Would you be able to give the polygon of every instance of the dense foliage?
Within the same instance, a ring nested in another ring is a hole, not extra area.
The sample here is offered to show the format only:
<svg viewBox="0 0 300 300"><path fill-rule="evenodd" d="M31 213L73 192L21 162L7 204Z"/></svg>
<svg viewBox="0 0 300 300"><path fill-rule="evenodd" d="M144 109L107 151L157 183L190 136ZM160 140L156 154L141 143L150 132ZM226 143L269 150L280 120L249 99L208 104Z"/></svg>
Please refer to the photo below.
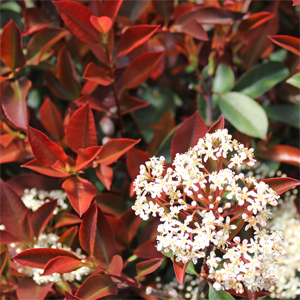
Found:
<svg viewBox="0 0 300 300"><path fill-rule="evenodd" d="M0 240L1 295L6 299L201 299L233 299L231 295L253 299L260 297L294 298L300 294L300 258L293 255L297 239L287 227L299 229L299 215L293 203L299 204L297 192L300 162L299 139L299 100L300 77L298 72L300 51L299 26L299 1L236 1L206 0L200 1L154 0L26 1L1 1L1 102L0 161L1 165ZM274 213L274 218L268 227L267 220L271 215L270 207L279 203L284 202ZM285 275L278 280L275 261ZM283 240L281 229L290 239Z"/></svg>

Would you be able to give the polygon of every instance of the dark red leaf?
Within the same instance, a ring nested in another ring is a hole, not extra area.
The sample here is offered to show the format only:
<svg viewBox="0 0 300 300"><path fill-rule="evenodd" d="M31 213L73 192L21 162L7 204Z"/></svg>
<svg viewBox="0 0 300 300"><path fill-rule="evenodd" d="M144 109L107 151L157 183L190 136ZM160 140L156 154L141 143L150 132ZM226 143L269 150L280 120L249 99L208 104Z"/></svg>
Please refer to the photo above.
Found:
<svg viewBox="0 0 300 300"><path fill-rule="evenodd" d="M116 57L117 58L124 56L137 47L148 40L154 33L158 30L159 26L151 25L135 25L137 26L132 26L127 29L122 35L117 48Z"/></svg>
<svg viewBox="0 0 300 300"><path fill-rule="evenodd" d="M64 250L60 249L48 248L31 248L33 249L29 249L25 250L11 258L13 259L20 264L34 268L39 268L44 269L47 264L50 260L59 256L63 256L70 257L74 259L78 258L76 255L71 252Z"/></svg>
<svg viewBox="0 0 300 300"><path fill-rule="evenodd" d="M57 243L61 243L66 245L70 247L71 247L72 243L73 243L74 239L77 235L78 231L78 226L73 226L63 233L58 240ZM57 227L56 225L55 227Z"/></svg>
<svg viewBox="0 0 300 300"><path fill-rule="evenodd" d="M66 291L65 292L65 300L83 300L81 299L76 296L72 295ZM94 2L96 1L92 1L90 2Z"/></svg>
<svg viewBox="0 0 300 300"><path fill-rule="evenodd" d="M61 17L74 35L80 39L84 42L93 44L101 42L99 33L90 22L90 17L92 16L92 12L85 6L79 3L71 1L57 1L53 2L57 9Z"/></svg>
<svg viewBox="0 0 300 300"><path fill-rule="evenodd" d="M104 297L108 295L116 295L118 292L117 284L112 281L109 275L95 274L88 277L79 288L77 291L76 296L82 299L87 300L95 300Z"/></svg>
<svg viewBox="0 0 300 300"><path fill-rule="evenodd" d="M78 154L76 161L75 169L73 170L77 171L82 169L86 166L93 160L96 158L96 157L100 152L102 148L102 146L94 146L84 149L79 149Z"/></svg>
<svg viewBox="0 0 300 300"><path fill-rule="evenodd" d="M81 223L81 219L77 216L69 213L64 213L60 218L56 224L55 223L55 228L56 228L69 225L77 224Z"/></svg>
<svg viewBox="0 0 300 300"><path fill-rule="evenodd" d="M104 185L106 187L109 191L112 183L113 177L113 170L111 167L104 165L100 164L96 169L96 174L99 179Z"/></svg>
<svg viewBox="0 0 300 300"><path fill-rule="evenodd" d="M0 214L1 224L5 225L7 231L13 235L19 238L24 238L21 229L21 222L24 218L28 211L28 210L19 197L12 188L0 179L0 193L1 197L0 206Z"/></svg>
<svg viewBox="0 0 300 300"><path fill-rule="evenodd" d="M100 164L105 165L109 165L116 161L119 158L125 153L129 150L141 140L135 140L127 139L123 138L125 139L111 139L106 143L104 144L102 149L97 160L97 163Z"/></svg>
<svg viewBox="0 0 300 300"><path fill-rule="evenodd" d="M246 19L241 22L238 28L238 32L242 31L251 30L255 28L272 18L275 17L275 14L266 11L262 11L251 15Z"/></svg>
<svg viewBox="0 0 300 300"><path fill-rule="evenodd" d="M156 242L155 240L148 240L140 245L135 249L133 253L138 256L138 258L160 258L166 257L159 251L157 251L156 246L155 248Z"/></svg>
<svg viewBox="0 0 300 300"><path fill-rule="evenodd" d="M21 37L20 30L14 22L10 20L3 29L1 36L1 45L0 49L1 59L5 65L11 69L14 72L16 68L19 68L25 65L25 57L22 50L22 42Z"/></svg>
<svg viewBox="0 0 300 300"><path fill-rule="evenodd" d="M163 18L166 22L168 22L171 14L173 13L174 9L174 0L152 0L152 4L155 10L159 16Z"/></svg>
<svg viewBox="0 0 300 300"><path fill-rule="evenodd" d="M0 275L2 275L2 273L5 267L7 260L8 257L7 253L7 249L4 249L0 254ZM1 234L1 241L2 239L2 232ZM1 242L2 244L2 241Z"/></svg>
<svg viewBox="0 0 300 300"><path fill-rule="evenodd" d="M102 68L96 66L94 62L90 62L87 66L83 75L83 78L90 81L94 82L101 85L106 86L110 85L112 82L112 80L108 71Z"/></svg>
<svg viewBox="0 0 300 300"><path fill-rule="evenodd" d="M33 281L33 279L29 277L24 277L19 280L18 284L18 288L16 292L19 300L29 300L27 299L34 300L41 300L45 299L45 298L52 287L53 286L53 282L42 285L39 285Z"/></svg>
<svg viewBox="0 0 300 300"><path fill-rule="evenodd" d="M57 256L49 261L46 265L42 274L43 276L46 275L50 275L54 273L60 273L58 274L68 273L78 269L86 265L86 263L81 262L81 260L77 258L73 258L65 256Z"/></svg>
<svg viewBox="0 0 300 300"><path fill-rule="evenodd" d="M150 52L144 53L139 56L132 61L127 68L124 73L122 87L122 91L126 89L130 89L136 87L145 81L149 77L151 73L154 69L164 53L164 51L160 51L156 52Z"/></svg>
<svg viewBox="0 0 300 300"><path fill-rule="evenodd" d="M10 233L6 231L1 231L0 238L1 236L0 240L0 244L7 244L19 242L23 242L20 238L16 237Z"/></svg>
<svg viewBox="0 0 300 300"><path fill-rule="evenodd" d="M35 236L38 237L40 233L42 233L46 227L51 218L53 214L53 212L57 205L57 200L52 200L44 204L37 210L33 213L31 223L32 221L32 228Z"/></svg>
<svg viewBox="0 0 300 300"><path fill-rule="evenodd" d="M95 16L91 16L90 19L90 21L95 28L104 35L106 35L110 30L113 24L112 20L109 17L105 16L97 17Z"/></svg>
<svg viewBox="0 0 300 300"><path fill-rule="evenodd" d="M173 265L175 274L177 279L180 284L183 284L183 281L188 263L185 263L185 265L182 261L176 262L175 258L174 256Z"/></svg>
<svg viewBox="0 0 300 300"><path fill-rule="evenodd" d="M90 108L88 103L80 108L72 115L66 128L66 137L68 141L70 148L77 153L79 149L83 149L88 148L93 146L97 146L97 136L94 119L93 114Z"/></svg>
<svg viewBox="0 0 300 300"><path fill-rule="evenodd" d="M300 181L297 180L292 178L287 177L284 177L280 178L273 178L261 180L270 186L277 194L278 195L280 195L288 190L300 185Z"/></svg>
<svg viewBox="0 0 300 300"><path fill-rule="evenodd" d="M300 167L300 150L297 148L291 146L285 145L274 145L276 146L266 147L257 147L257 151L256 155L258 158L272 160L281 162L293 165L299 167Z"/></svg>
<svg viewBox="0 0 300 300"><path fill-rule="evenodd" d="M10 82L2 86L1 92L2 96L2 107L4 112L6 116L13 124L19 128L26 129L27 123L27 107L26 98L29 90L31 86L31 81L25 78L21 78L13 82Z"/></svg>
<svg viewBox="0 0 300 300"><path fill-rule="evenodd" d="M147 261L141 262L136 265L137 276L134 278L138 278L144 276L153 272L157 269L158 269L161 264L163 261L163 259L159 258L155 258L157 259L151 259Z"/></svg>
<svg viewBox="0 0 300 300"><path fill-rule="evenodd" d="M87 103L88 102L91 109L103 112L107 112L108 110L109 109L105 107L100 100L90 95L82 95L75 101L73 102L77 105L81 106ZM86 82L89 83L90 83L95 84L90 81Z"/></svg>
<svg viewBox="0 0 300 300"><path fill-rule="evenodd" d="M105 15L109 17L113 22L113 24L117 15L121 5L123 1L124 0L106 0L104 3L104 7Z"/></svg>
<svg viewBox="0 0 300 300"><path fill-rule="evenodd" d="M30 40L27 46L27 52L26 57L27 61L27 65L38 65L40 62L45 60L50 57L54 52L50 50L53 45L68 34L67 30L60 28L45 28L34 35Z"/></svg>
<svg viewBox="0 0 300 300"><path fill-rule="evenodd" d="M136 178L140 171L140 165L144 164L145 162L149 160L150 156L148 153L138 149L132 148L127 154L126 161L127 169L132 180L133 180Z"/></svg>
<svg viewBox="0 0 300 300"><path fill-rule="evenodd" d="M21 230L25 240L25 242L32 242L34 238L34 234L32 226L32 215L30 211L27 211L27 212L24 217L21 221Z"/></svg>
<svg viewBox="0 0 300 300"><path fill-rule="evenodd" d="M221 117L217 122L213 124L207 132L209 133L213 133L217 130L222 129L224 129L225 121L224 122L224 118L222 115Z"/></svg>
<svg viewBox="0 0 300 300"><path fill-rule="evenodd" d="M63 139L64 135L64 129L63 124L62 115L59 109L51 102L48 96L40 108L40 118L41 122L46 130L57 140L60 141Z"/></svg>
<svg viewBox="0 0 300 300"><path fill-rule="evenodd" d="M121 104L120 102L121 114L124 115L134 111L147 106L149 105L149 102L133 97L129 95L125 95L123 98Z"/></svg>
<svg viewBox="0 0 300 300"><path fill-rule="evenodd" d="M53 142L44 134L40 131L29 126L28 127L28 140L32 148L33 153L38 161L41 165L49 168L57 162L55 161L60 161L64 166L68 161L68 157L60 146Z"/></svg>
<svg viewBox="0 0 300 300"><path fill-rule="evenodd" d="M171 150L170 152L172 160L175 158L176 153L185 153L191 147L195 146L200 138L204 137L207 131L205 123L197 111L193 115L186 119L184 121L181 125L176 131L172 140L171 146Z"/></svg>
<svg viewBox="0 0 300 300"><path fill-rule="evenodd" d="M124 201L123 198L115 194L109 193L103 193L95 196L94 200L98 203L97 204L104 213L117 217L119 216L126 211L126 206Z"/></svg>
<svg viewBox="0 0 300 300"><path fill-rule="evenodd" d="M60 178L64 178L70 176L70 174L65 172L62 169L61 171L59 170L47 167L45 167L38 162L37 159L34 159L22 165L21 167L24 167L32 170L37 172L48 176Z"/></svg>
<svg viewBox="0 0 300 300"><path fill-rule="evenodd" d="M140 218L136 218L135 213L132 209L131 209L122 214L122 216L118 219L124 224L125 224L128 234L128 244L130 244L135 236L136 236L137 231L139 228L142 221Z"/></svg>
<svg viewBox="0 0 300 300"><path fill-rule="evenodd" d="M70 201L71 204L77 213L81 216L84 214L89 207L93 198L97 193L97 189L96 188L92 183L87 180L77 176L73 176L65 181L62 186L62 187L66 192Z"/></svg>
<svg viewBox="0 0 300 300"><path fill-rule="evenodd" d="M200 23L193 19L192 19L188 21L182 26L182 27L180 31L181 32L185 33L197 39L205 41L209 40L207 33L204 29L202 25Z"/></svg>
<svg viewBox="0 0 300 300"><path fill-rule="evenodd" d="M116 247L115 243L114 234L108 221L103 213L99 208L95 202L86 213L83 219L82 223L80 227L79 234L80 243L83 249L99 264L104 263L109 264L116 251Z"/></svg>
<svg viewBox="0 0 300 300"><path fill-rule="evenodd" d="M296 37L289 36L285 35L275 35L271 36L268 36L269 39L276 44L296 54L300 56L300 38Z"/></svg>

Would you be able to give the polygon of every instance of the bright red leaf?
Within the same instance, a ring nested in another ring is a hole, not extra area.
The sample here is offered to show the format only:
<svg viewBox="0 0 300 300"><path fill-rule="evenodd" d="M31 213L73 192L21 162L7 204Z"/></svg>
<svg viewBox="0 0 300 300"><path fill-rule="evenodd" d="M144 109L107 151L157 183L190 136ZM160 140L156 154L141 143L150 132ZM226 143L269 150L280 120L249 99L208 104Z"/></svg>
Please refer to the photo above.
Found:
<svg viewBox="0 0 300 300"><path fill-rule="evenodd" d="M116 0L114 1L105 1L104 4L104 9L105 15L109 17L113 22L113 24L120 8L121 4L122 4L123 0Z"/></svg>
<svg viewBox="0 0 300 300"><path fill-rule="evenodd" d="M64 213L59 219L55 225L55 229L56 228L64 226L76 224L80 224L81 223L81 219L77 216L73 214L68 213Z"/></svg>
<svg viewBox="0 0 300 300"><path fill-rule="evenodd" d="M61 17L74 35L80 39L84 42L88 43L92 43L92 44L101 42L99 33L90 22L90 17L92 16L92 12L88 8L82 4L76 2L70 1L57 1L53 2L57 9Z"/></svg>
<svg viewBox="0 0 300 300"><path fill-rule="evenodd" d="M293 6L300 5L300 0L293 0Z"/></svg>
<svg viewBox="0 0 300 300"><path fill-rule="evenodd" d="M183 282L187 266L188 266L188 263L185 263L185 265L182 261L176 262L176 261L174 256L173 265L175 274L177 279L180 284L183 284Z"/></svg>
<svg viewBox="0 0 300 300"><path fill-rule="evenodd" d="M77 159L76 158L75 171L77 171L82 169L86 166L93 160L96 158L96 157L100 152L102 148L102 146L95 146L84 149L79 149Z"/></svg>
<svg viewBox="0 0 300 300"><path fill-rule="evenodd" d="M137 26L132 26L127 29L122 35L117 48L116 57L117 58L124 56L137 47L148 40L154 33L158 30L159 26L151 25L135 25Z"/></svg>
<svg viewBox="0 0 300 300"><path fill-rule="evenodd" d="M83 149L88 148L93 146L97 146L97 136L94 119L93 114L90 108L88 103L80 108L74 113L70 119L65 131L68 142L70 147L73 151L78 152L79 149Z"/></svg>
<svg viewBox="0 0 300 300"><path fill-rule="evenodd" d="M90 19L90 21L95 28L100 32L105 35L109 32L113 24L112 20L109 17L105 16L98 17L94 16L91 16Z"/></svg>
<svg viewBox="0 0 300 300"><path fill-rule="evenodd" d="M71 204L77 213L81 216L84 214L89 207L93 198L97 193L97 189L96 188L92 183L87 180L77 176L73 176L68 179L62 184L62 188L66 191L67 194Z"/></svg>
<svg viewBox="0 0 300 300"><path fill-rule="evenodd" d="M106 86L110 85L112 82L112 80L110 76L109 71L102 68L96 66L94 62L90 62L87 66L83 75L83 78L90 81L94 82L101 85Z"/></svg>
<svg viewBox="0 0 300 300"><path fill-rule="evenodd" d="M0 164L11 162L23 162L28 159L32 159L33 155L32 154L31 148L28 142L23 142L25 141L18 139L19 140L14 139L7 147L2 147L4 146L0 145L0 154L1 152L0 159Z"/></svg>
<svg viewBox="0 0 300 300"><path fill-rule="evenodd" d="M109 165L116 161L119 158L125 153L129 150L141 140L121 139L111 139L106 143L104 144L96 162L99 164L105 165Z"/></svg>
<svg viewBox="0 0 300 300"><path fill-rule="evenodd" d="M106 187L109 191L112 183L113 177L113 170L111 167L104 165L100 164L102 165L97 166L96 170L96 174L99 179L104 185Z"/></svg>
<svg viewBox="0 0 300 300"><path fill-rule="evenodd" d="M172 140L170 153L173 160L176 154L177 153L185 153L190 147L194 147L197 143L199 139L204 137L207 131L205 123L197 111L193 115L186 119L176 131Z"/></svg>
<svg viewBox="0 0 300 300"><path fill-rule="evenodd" d="M106 275L99 274L95 274L88 277L79 288L77 291L76 296L82 299L87 300L95 300L104 297L108 295L116 295L118 292L117 285L111 280L110 276Z"/></svg>
<svg viewBox="0 0 300 300"><path fill-rule="evenodd" d="M210 133L214 133L215 131L220 129L224 129L225 123L224 117L222 115L221 118L215 123L211 126L207 132Z"/></svg>
<svg viewBox="0 0 300 300"><path fill-rule="evenodd" d="M55 143L50 140L47 136L40 131L29 126L28 127L28 140L32 148L33 153L38 161L41 165L49 168L53 165L59 160L62 164L66 164L68 162L68 158L63 149Z"/></svg>
<svg viewBox="0 0 300 300"><path fill-rule="evenodd" d="M284 178L273 178L261 180L270 186L277 194L278 195L280 195L285 192L291 189L300 185L300 181L297 180L292 178L286 177L282 177Z"/></svg>
<svg viewBox="0 0 300 300"><path fill-rule="evenodd" d="M238 28L238 32L244 31L251 30L259 26L272 18L274 18L276 15L272 13L266 11L262 11L262 12L255 13L251 15L246 19L241 22Z"/></svg>
<svg viewBox="0 0 300 300"><path fill-rule="evenodd" d="M163 261L163 259L157 258L155 259L151 259L147 261L141 262L136 265L137 276L134 278L139 278L146 275L151 273L158 269Z"/></svg>
<svg viewBox="0 0 300 300"><path fill-rule="evenodd" d="M154 69L164 53L164 51L159 51L157 52L150 52L144 53L139 56L132 61L124 72L122 86L122 91L126 89L130 89L136 87L145 81L149 77L151 73Z"/></svg>
<svg viewBox="0 0 300 300"><path fill-rule="evenodd" d="M21 37L20 30L16 24L11 20L10 20L3 29L1 36L1 44L0 49L1 59L5 65L11 69L14 72L16 68L19 68L25 65L25 57L22 50L22 42Z"/></svg>
<svg viewBox="0 0 300 300"><path fill-rule="evenodd" d="M25 78L21 78L13 82L8 82L2 86L1 92L2 96L2 107L5 115L13 124L19 128L26 129L27 123L27 107L26 98L29 90L31 86L31 81Z"/></svg>
<svg viewBox="0 0 300 300"><path fill-rule="evenodd" d="M101 263L109 264L116 251L115 241L114 234L109 223L106 218L102 211L98 208L95 202L86 213L81 224L79 234L80 243L83 249L101 266Z"/></svg>
<svg viewBox="0 0 300 300"><path fill-rule="evenodd" d="M1 231L1 235L0 244L9 244L19 242L24 242L19 238L6 231Z"/></svg>
<svg viewBox="0 0 300 300"><path fill-rule="evenodd" d="M54 273L60 273L58 274L68 273L78 269L86 265L86 263L81 262L81 259L64 256L57 256L49 261L46 265L44 269L44 271L42 275L50 275Z"/></svg>
<svg viewBox="0 0 300 300"><path fill-rule="evenodd" d="M296 54L300 56L300 38L296 37L289 36L285 35L275 35L271 36L268 36L269 39L276 44Z"/></svg>
<svg viewBox="0 0 300 300"><path fill-rule="evenodd" d="M44 269L47 264L50 260L59 256L63 256L68 257L75 259L79 258L74 254L71 252L64 250L60 249L48 248L31 248L33 249L29 249L25 250L11 258L13 259L20 264L34 268L39 268Z"/></svg>

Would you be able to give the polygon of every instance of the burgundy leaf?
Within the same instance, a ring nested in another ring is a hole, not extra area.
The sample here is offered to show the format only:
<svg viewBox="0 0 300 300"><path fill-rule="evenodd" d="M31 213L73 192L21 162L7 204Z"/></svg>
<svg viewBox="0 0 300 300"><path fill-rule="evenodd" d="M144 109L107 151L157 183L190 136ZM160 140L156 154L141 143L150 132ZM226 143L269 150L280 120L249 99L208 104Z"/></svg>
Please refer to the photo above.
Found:
<svg viewBox="0 0 300 300"><path fill-rule="evenodd" d="M25 65L25 57L22 50L22 42L21 37L20 30L14 22L11 19L2 30L1 39L1 44L0 49L1 59L5 65L11 69L14 72L16 68L19 68Z"/></svg>
<svg viewBox="0 0 300 300"><path fill-rule="evenodd" d="M63 183L62 187L66 192L70 201L71 204L77 213L81 216L84 214L89 207L93 198L97 193L97 189L96 188L92 183L87 180L77 176L73 176L68 179Z"/></svg>
<svg viewBox="0 0 300 300"><path fill-rule="evenodd" d="M137 258L149 258L164 258L165 256L159 250L158 252L155 246L156 246L156 241L154 240L148 240L140 245L135 249L133 253L139 257Z"/></svg>
<svg viewBox="0 0 300 300"><path fill-rule="evenodd" d="M209 133L213 133L217 130L222 129L224 129L225 121L224 122L224 118L222 115L221 117L217 122L213 124L207 132Z"/></svg>
<svg viewBox="0 0 300 300"><path fill-rule="evenodd" d="M148 153L138 149L132 148L127 154L126 161L127 169L132 180L133 180L136 178L140 171L140 165L144 164L145 162L149 160L150 156Z"/></svg>
<svg viewBox="0 0 300 300"><path fill-rule="evenodd" d="M80 224L81 223L81 219L77 216L73 214L68 213L64 213L60 218L55 225L55 229L56 228L64 226L76 224Z"/></svg>
<svg viewBox="0 0 300 300"><path fill-rule="evenodd" d="M19 128L26 129L27 123L27 107L26 98L29 90L31 86L31 81L25 78L21 78L13 82L10 82L2 86L1 92L2 96L2 107L5 115L13 124Z"/></svg>
<svg viewBox="0 0 300 300"><path fill-rule="evenodd" d="M2 275L2 273L5 267L7 260L8 256L7 254L8 250L6 249L4 249L0 254L0 275ZM1 234L1 241L2 239L2 232ZM2 244L2 241L1 242Z"/></svg>
<svg viewBox="0 0 300 300"><path fill-rule="evenodd" d="M168 22L171 14L173 13L174 9L174 0L152 0L152 4L155 10L159 16L163 18L166 22Z"/></svg>
<svg viewBox="0 0 300 300"><path fill-rule="evenodd" d="M73 243L74 239L77 235L78 231L78 226L74 226L70 228L63 233L58 240L57 243L61 243L66 245L70 247L71 247L72 243ZM56 225L55 227L57 227Z"/></svg>
<svg viewBox="0 0 300 300"><path fill-rule="evenodd" d="M154 258L156 259L151 259L147 261L141 262L136 265L137 276L134 278L138 278L144 276L153 272L160 267L160 266L163 261L163 259L159 258Z"/></svg>
<svg viewBox="0 0 300 300"><path fill-rule="evenodd" d="M117 58L124 56L137 47L148 40L154 33L158 30L159 26L151 25L135 25L137 26L132 26L127 29L122 35L117 48L116 57Z"/></svg>
<svg viewBox="0 0 300 300"><path fill-rule="evenodd" d="M181 32L185 33L197 39L205 41L209 40L207 33L204 29L200 23L193 19L192 19L188 21L182 26L182 27L180 31Z"/></svg>
<svg viewBox="0 0 300 300"><path fill-rule="evenodd" d="M149 105L149 102L133 97L129 95L125 95L123 98L121 103L120 104L121 110L121 114L124 115L126 114L134 111L140 109Z"/></svg>
<svg viewBox="0 0 300 300"><path fill-rule="evenodd" d="M270 186L277 194L278 195L280 195L288 190L300 185L300 181L288 177L285 177L281 178L273 178L261 180Z"/></svg>
<svg viewBox="0 0 300 300"><path fill-rule="evenodd" d="M97 146L97 136L94 119L93 114L90 108L88 103L80 108L72 115L66 128L66 137L68 141L70 148L77 153L79 149L83 149L94 146Z"/></svg>
<svg viewBox="0 0 300 300"><path fill-rule="evenodd" d="M170 152L172 160L175 158L176 153L185 153L191 147L195 146L200 138L204 137L207 131L205 123L197 111L193 115L186 119L176 131L172 140L171 146L171 150Z"/></svg>
<svg viewBox="0 0 300 300"><path fill-rule="evenodd" d="M23 242L20 238L16 237L10 233L4 230L5 231L1 231L1 235L0 244L9 244L19 242Z"/></svg>
<svg viewBox="0 0 300 300"><path fill-rule="evenodd" d="M32 278L28 277L24 277L19 280L18 284L18 288L16 292L19 300L29 300L27 299L34 300L41 300L45 299L45 298L52 287L54 283L53 282L42 285L39 285L35 282L34 282Z"/></svg>
<svg viewBox="0 0 300 300"><path fill-rule="evenodd" d="M83 300L81 299L76 296L72 295L66 291L65 292L65 300ZM94 2L93 0L92 2Z"/></svg>
<svg viewBox="0 0 300 300"><path fill-rule="evenodd" d="M57 2L53 2L57 9L61 17L74 35L80 39L84 42L93 44L101 42L99 33L90 22L90 17L92 16L92 12L88 8L82 4L76 2L70 1L61 1Z"/></svg>

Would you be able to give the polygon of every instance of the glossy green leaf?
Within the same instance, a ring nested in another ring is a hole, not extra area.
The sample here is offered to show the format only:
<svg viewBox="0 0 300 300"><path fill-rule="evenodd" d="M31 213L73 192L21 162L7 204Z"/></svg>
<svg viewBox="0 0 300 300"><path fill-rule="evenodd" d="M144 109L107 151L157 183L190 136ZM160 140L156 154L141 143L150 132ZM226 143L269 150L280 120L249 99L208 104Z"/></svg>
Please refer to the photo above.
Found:
<svg viewBox="0 0 300 300"><path fill-rule="evenodd" d="M290 105L275 105L268 107L264 108L268 117L273 120L276 121L293 126L293 127L300 128L300 110L298 106Z"/></svg>
<svg viewBox="0 0 300 300"><path fill-rule="evenodd" d="M259 138L264 139L267 133L268 127L268 120L265 112L259 104L249 97L240 93L236 92L230 92L225 94L220 97L220 108L222 113L227 120L237 129L241 132L250 136Z"/></svg>
<svg viewBox="0 0 300 300"><path fill-rule="evenodd" d="M295 87L300 89L300 73L298 73L289 78L286 82Z"/></svg>
<svg viewBox="0 0 300 300"><path fill-rule="evenodd" d="M236 84L233 89L234 91L238 91L252 98L256 98L262 95L267 91L283 80L288 77L289 73L288 69L286 68L284 64L277 62L269 62L253 68L242 76L240 78Z"/></svg>
<svg viewBox="0 0 300 300"><path fill-rule="evenodd" d="M234 82L234 74L232 70L232 69L225 65L221 64L220 64L217 69L216 74L213 81L212 91L218 93L225 93L229 91L230 91L233 86Z"/></svg>
<svg viewBox="0 0 300 300"><path fill-rule="evenodd" d="M218 291L214 290L210 285L209 292L209 300L234 300L234 297L229 294L228 292L224 291Z"/></svg>

